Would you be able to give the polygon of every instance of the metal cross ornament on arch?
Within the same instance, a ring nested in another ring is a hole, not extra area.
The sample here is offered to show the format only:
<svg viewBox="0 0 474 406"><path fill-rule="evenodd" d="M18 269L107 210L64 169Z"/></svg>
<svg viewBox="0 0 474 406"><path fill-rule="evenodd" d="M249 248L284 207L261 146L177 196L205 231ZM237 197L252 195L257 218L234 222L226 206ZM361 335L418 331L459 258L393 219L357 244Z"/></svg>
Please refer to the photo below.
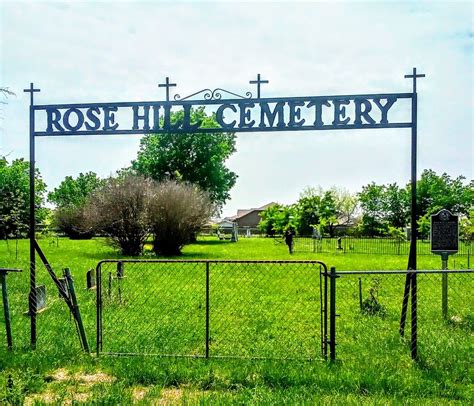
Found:
<svg viewBox="0 0 474 406"><path fill-rule="evenodd" d="M416 271L416 243L417 233L416 212L417 148L417 79L425 76L413 68L412 73L404 77L412 79L412 93L396 93L285 97L261 97L262 85L270 83L258 74L256 79L248 82L256 87L255 95L249 91L243 95L220 88L206 88L183 97L176 93L171 99L170 90L177 87L177 83L171 83L169 77L157 87L165 89L165 100L156 101L95 103L51 104L34 104L34 93L40 91L31 83L30 88L23 90L30 94L30 282L29 311L31 319L31 343L34 348L36 341L36 269L35 254L38 254L54 280L55 276L35 238L35 207L34 203L35 145L36 137L54 136L107 135L161 133L185 133L190 134L232 132L239 133L254 132L309 131L334 130L411 128L411 236L408 270ZM416 273L408 271L399 332L403 333L410 289L412 294L412 340L416 340ZM217 126L208 126L203 122L193 121L191 112L196 106L214 112ZM172 112L183 111L182 118L177 122L171 119ZM402 107L407 103L411 103L411 110ZM411 355L416 358L416 349Z"/></svg>

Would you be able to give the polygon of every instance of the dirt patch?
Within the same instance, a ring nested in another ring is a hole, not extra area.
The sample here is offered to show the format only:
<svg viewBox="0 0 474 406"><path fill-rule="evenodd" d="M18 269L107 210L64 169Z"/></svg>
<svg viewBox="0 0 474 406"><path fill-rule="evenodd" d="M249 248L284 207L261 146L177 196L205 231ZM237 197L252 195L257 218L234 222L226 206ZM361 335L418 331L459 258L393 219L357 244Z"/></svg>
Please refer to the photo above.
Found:
<svg viewBox="0 0 474 406"><path fill-rule="evenodd" d="M37 403L46 404L58 404L59 401L62 406L72 406L76 402L86 402L91 400L91 393L68 393L65 399L61 400L59 396L50 390L48 390L42 393L34 394L29 396L25 399L24 406L32 406Z"/></svg>
<svg viewBox="0 0 474 406"><path fill-rule="evenodd" d="M99 371L99 372L92 374L80 373L76 373L74 376L74 380L78 381L79 382L88 386L90 386L101 383L111 383L116 380L115 379L114 377Z"/></svg>
<svg viewBox="0 0 474 406"><path fill-rule="evenodd" d="M159 400L157 404L165 406L172 405L180 404L182 400L183 394L183 390L178 388L166 388L161 391L161 395Z"/></svg>
<svg viewBox="0 0 474 406"><path fill-rule="evenodd" d="M151 387L136 386L138 387L132 387L132 398L134 402L137 402L142 401L149 392L151 389Z"/></svg>
<svg viewBox="0 0 474 406"><path fill-rule="evenodd" d="M90 388L95 385L114 382L116 378L101 371L92 374L81 372L73 374L65 368L59 368L49 375L45 377L45 381L48 382L48 387L44 392L30 395L25 400L25 405L32 405L36 402L46 404L56 404L60 401L62 405L71 405L75 402L86 402L91 400ZM63 394L67 392L66 399L61 400L61 396L54 392L55 388Z"/></svg>

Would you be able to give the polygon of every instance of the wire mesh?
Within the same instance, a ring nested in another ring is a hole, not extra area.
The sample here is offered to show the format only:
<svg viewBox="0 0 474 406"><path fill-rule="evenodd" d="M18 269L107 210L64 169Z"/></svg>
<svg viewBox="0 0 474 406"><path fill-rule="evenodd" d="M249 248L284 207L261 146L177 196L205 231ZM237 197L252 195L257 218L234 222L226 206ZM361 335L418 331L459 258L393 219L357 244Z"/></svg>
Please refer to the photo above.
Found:
<svg viewBox="0 0 474 406"><path fill-rule="evenodd" d="M99 348L103 353L122 354L147 354L204 357L281 358L320 358L321 348L320 323L320 262L290 261L275 262L265 261L136 261L108 262L100 263L101 324L99 328ZM118 268L123 270L123 276L118 276Z"/></svg>
<svg viewBox="0 0 474 406"><path fill-rule="evenodd" d="M78 336L76 323L64 299L60 298L58 289L40 261L36 261L36 292L32 296L29 283L30 269L29 261L13 261L9 260L9 268L21 269L22 273L7 273L6 280L13 346L13 351L29 351L31 347L31 323L29 299L35 300L37 332L36 347L38 351L66 354L72 354L80 352L82 347ZM85 269L71 269L74 286L89 344L93 343L96 311L94 290L86 290ZM4 312L4 305L0 311L0 353L7 351L6 338L6 318ZM65 283L63 276L63 270L67 267L53 262L52 267L57 276Z"/></svg>
<svg viewBox="0 0 474 406"><path fill-rule="evenodd" d="M399 334L402 303L405 292L406 272L396 271L382 273L368 272L338 272L337 287L337 352L340 359L372 357L382 358L403 357L409 356L411 336L411 306L408 306L404 339ZM474 329L474 300L472 294L474 286L474 271L417 271L417 308L418 312L417 333L418 354L420 359L429 364L444 365L448 367L455 362L457 368L467 368L472 359L472 336ZM446 282L443 289L443 278Z"/></svg>
<svg viewBox="0 0 474 406"><path fill-rule="evenodd" d="M294 238L294 252L333 253L356 254L402 255L409 255L410 241L391 238L363 238L350 236L346 236L335 238L317 238L302 236ZM460 240L458 248L458 252L454 257L470 257L474 251L474 241L470 240ZM429 240L417 240L417 255L432 255L431 250L431 245ZM469 263L466 268L469 268Z"/></svg>

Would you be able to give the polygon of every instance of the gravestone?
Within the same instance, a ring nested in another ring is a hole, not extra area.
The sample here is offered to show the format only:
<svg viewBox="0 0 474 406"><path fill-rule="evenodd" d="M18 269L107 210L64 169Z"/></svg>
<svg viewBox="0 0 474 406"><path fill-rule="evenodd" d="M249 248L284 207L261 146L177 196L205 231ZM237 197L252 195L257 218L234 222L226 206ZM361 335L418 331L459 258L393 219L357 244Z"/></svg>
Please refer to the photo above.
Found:
<svg viewBox="0 0 474 406"><path fill-rule="evenodd" d="M86 285L88 290L94 289L96 285L95 274L94 270L92 269L90 269L86 274Z"/></svg>
<svg viewBox="0 0 474 406"><path fill-rule="evenodd" d="M123 262L117 262L117 278L120 279L124 278L124 266Z"/></svg>
<svg viewBox="0 0 474 406"><path fill-rule="evenodd" d="M36 290L36 307L38 313L46 308L46 289L45 285L40 285L35 288Z"/></svg>
<svg viewBox="0 0 474 406"><path fill-rule="evenodd" d="M458 216L454 215L448 210L442 209L436 214L431 216L431 251L436 254L452 254L458 252L459 231L458 220Z"/></svg>

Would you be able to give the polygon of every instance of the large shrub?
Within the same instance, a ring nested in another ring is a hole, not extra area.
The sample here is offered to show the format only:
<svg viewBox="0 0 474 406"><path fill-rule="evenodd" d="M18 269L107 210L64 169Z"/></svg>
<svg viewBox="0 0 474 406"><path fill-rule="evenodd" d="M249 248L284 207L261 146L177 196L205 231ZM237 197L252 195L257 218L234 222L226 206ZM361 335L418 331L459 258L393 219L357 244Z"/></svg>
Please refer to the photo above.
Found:
<svg viewBox="0 0 474 406"><path fill-rule="evenodd" d="M65 233L70 239L89 239L93 237L95 230L90 218L88 217L84 207L66 206L55 209L53 216L53 223L54 227Z"/></svg>
<svg viewBox="0 0 474 406"><path fill-rule="evenodd" d="M92 238L95 230L88 222L84 211L84 207L87 202L90 195L105 182L93 172L81 173L75 178L70 176L66 176L59 186L48 194L48 200L57 207L54 212L53 225L72 239L85 239Z"/></svg>
<svg viewBox="0 0 474 406"><path fill-rule="evenodd" d="M138 176L126 175L119 178L109 178L104 185L93 192L89 199L86 209L87 216L96 229L108 235L110 243L119 248L123 255L138 255L142 253L144 244L149 235L150 229L148 218L148 210L154 188L153 181Z"/></svg>
<svg viewBox="0 0 474 406"><path fill-rule="evenodd" d="M209 194L193 184L173 181L165 181L154 184L154 190L153 197L149 206L149 214L148 218L154 240L153 247L155 253L165 255L181 255L181 249L185 244L190 242L196 232L201 228L214 212L214 207L211 201Z"/></svg>

